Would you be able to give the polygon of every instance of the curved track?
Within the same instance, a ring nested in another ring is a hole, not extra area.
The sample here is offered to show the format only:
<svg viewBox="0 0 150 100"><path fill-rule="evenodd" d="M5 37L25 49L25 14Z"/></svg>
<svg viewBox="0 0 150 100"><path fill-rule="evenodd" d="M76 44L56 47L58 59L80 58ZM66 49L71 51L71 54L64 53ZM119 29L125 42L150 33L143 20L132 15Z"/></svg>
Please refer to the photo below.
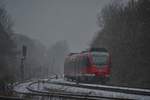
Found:
<svg viewBox="0 0 150 100"><path fill-rule="evenodd" d="M150 90L138 89L129 88L117 87L100 85L82 84L77 84L73 82L64 82L66 81L61 82L57 81L52 81L55 79L51 79L48 81L43 80L33 81L31 83L31 81L23 83L16 84L16 85L14 88L15 93L21 94L24 95L42 96L55 97L59 97L64 98L84 100L84 99L91 100L99 100L103 98L104 98L107 100L131 100L135 99L140 100L150 100L150 94L149 96Z"/></svg>
<svg viewBox="0 0 150 100"><path fill-rule="evenodd" d="M145 95L149 95L150 97L150 90L146 89L142 89L132 88L123 87L111 86L103 85L89 84L78 83L78 84L74 82L69 83L67 82L49 82L51 83L61 85L71 86L85 88L99 90L111 91L116 92L125 93L130 94Z"/></svg>
<svg viewBox="0 0 150 100"><path fill-rule="evenodd" d="M42 90L44 91L36 89L35 90L35 86L33 89L32 85L33 86L36 84L40 84L38 82L34 82L30 84L29 84L27 88L28 90L33 92L34 93L38 93L48 95L58 96L61 97L59 96L63 97L62 96L66 98L82 99L93 100L99 100L103 98L107 99L108 100L134 100L132 99L126 98L112 97L102 96L90 95L88 91L88 93L80 93L82 92L78 93L68 92L64 90L63 92L62 90L62 87L61 86L64 86L62 85L60 86L60 85L56 84L59 86L61 87L60 88L58 89L62 91L55 91L54 92L51 88L49 92L49 90ZM70 88L67 86L65 86L65 88L63 88L63 89ZM42 82L40 82L43 84L46 84ZM50 84L49 82L48 84Z"/></svg>

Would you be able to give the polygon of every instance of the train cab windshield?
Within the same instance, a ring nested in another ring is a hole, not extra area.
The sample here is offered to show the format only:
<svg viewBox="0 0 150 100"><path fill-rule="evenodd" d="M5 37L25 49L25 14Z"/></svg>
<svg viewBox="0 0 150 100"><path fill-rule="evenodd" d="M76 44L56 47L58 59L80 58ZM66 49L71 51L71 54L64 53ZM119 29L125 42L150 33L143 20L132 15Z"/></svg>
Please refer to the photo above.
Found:
<svg viewBox="0 0 150 100"><path fill-rule="evenodd" d="M100 67L107 64L108 60L108 53L106 52L93 52L91 53L92 55L93 60L93 64L95 64L95 65Z"/></svg>

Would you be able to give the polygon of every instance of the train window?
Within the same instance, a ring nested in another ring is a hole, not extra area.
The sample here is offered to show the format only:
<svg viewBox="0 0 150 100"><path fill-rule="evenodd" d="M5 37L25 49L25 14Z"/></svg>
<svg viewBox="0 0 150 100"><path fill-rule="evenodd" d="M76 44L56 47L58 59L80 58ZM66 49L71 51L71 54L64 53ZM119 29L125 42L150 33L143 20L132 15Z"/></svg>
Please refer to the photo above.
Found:
<svg viewBox="0 0 150 100"><path fill-rule="evenodd" d="M97 65L98 66L104 65L107 64L108 60L108 53L106 52L92 52L93 59L93 63Z"/></svg>
<svg viewBox="0 0 150 100"><path fill-rule="evenodd" d="M71 62L70 64L70 60L68 60L66 65L68 69L69 67L70 69Z"/></svg>
<svg viewBox="0 0 150 100"><path fill-rule="evenodd" d="M75 65L74 60L75 59L71 59L71 60L70 64L71 63L70 67L74 69L75 67L74 63Z"/></svg>
<svg viewBox="0 0 150 100"><path fill-rule="evenodd" d="M83 56L81 59L81 66L84 67L89 66L89 61L87 56Z"/></svg>
<svg viewBox="0 0 150 100"><path fill-rule="evenodd" d="M81 61L81 57L79 57L77 61L79 69L80 68L82 67Z"/></svg>

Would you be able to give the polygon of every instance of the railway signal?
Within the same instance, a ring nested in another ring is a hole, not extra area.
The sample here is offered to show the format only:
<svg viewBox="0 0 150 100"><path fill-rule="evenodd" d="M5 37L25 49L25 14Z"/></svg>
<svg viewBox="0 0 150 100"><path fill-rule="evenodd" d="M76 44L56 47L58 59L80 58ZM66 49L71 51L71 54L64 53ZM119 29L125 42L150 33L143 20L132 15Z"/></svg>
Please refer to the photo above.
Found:
<svg viewBox="0 0 150 100"><path fill-rule="evenodd" d="M24 44L22 47L22 53L23 57L26 57L27 52L27 48Z"/></svg>
<svg viewBox="0 0 150 100"><path fill-rule="evenodd" d="M24 61L26 57L27 53L27 46L23 45L22 48L22 52L21 63L20 67L21 71L21 81L24 81Z"/></svg>

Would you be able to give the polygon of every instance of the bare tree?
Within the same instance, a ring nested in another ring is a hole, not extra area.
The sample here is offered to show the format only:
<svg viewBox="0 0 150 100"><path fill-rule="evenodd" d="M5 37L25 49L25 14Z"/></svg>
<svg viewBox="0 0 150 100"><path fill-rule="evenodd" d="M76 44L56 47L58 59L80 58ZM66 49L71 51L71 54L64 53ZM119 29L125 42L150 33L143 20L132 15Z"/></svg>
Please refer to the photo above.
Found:
<svg viewBox="0 0 150 100"><path fill-rule="evenodd" d="M0 73L0 91L2 91L2 92L6 90L5 88L8 83L13 82L14 78L14 73L13 69L15 69L11 67L13 67L13 63L12 63L14 59L15 55L14 48L15 46L11 38L11 36L12 30L11 32L12 23L10 19L10 17L7 13L7 12L4 7L5 6L0 6L0 70L1 68Z"/></svg>
<svg viewBox="0 0 150 100"><path fill-rule="evenodd" d="M93 47L105 47L111 52L112 56L112 81L111 79L112 84L118 85L148 88L150 88L150 80L148 76L149 76L150 68L150 61L149 63L150 57L149 53L150 49L150 45L149 47L150 40L150 36L149 31L150 33L150 28L148 28L150 25L150 14L149 16L150 10L150 1L148 0L131 0L125 5L124 6L120 4L114 2L105 7L101 12L98 17L99 24L100 24L102 28L98 33L91 45Z"/></svg>
<svg viewBox="0 0 150 100"><path fill-rule="evenodd" d="M49 48L48 52L49 58L50 62L49 60L49 65L50 73L53 74L62 75L64 72L64 64L65 56L69 53L69 49L68 45L66 41L59 41L57 42Z"/></svg>

